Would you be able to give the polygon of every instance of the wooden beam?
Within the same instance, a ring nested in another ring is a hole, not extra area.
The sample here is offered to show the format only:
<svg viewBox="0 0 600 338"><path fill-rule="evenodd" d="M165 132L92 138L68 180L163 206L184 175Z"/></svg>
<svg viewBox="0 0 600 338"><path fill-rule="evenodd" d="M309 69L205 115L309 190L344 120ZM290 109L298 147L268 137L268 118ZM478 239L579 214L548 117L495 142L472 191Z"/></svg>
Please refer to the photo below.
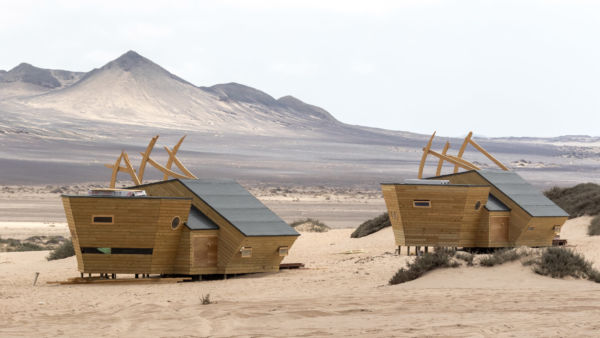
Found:
<svg viewBox="0 0 600 338"><path fill-rule="evenodd" d="M193 178L191 177L185 176L172 171L166 168L153 160L149 157L148 156L147 161L147 162L154 167L165 174L169 174L167 175L175 178L186 179Z"/></svg>
<svg viewBox="0 0 600 338"><path fill-rule="evenodd" d="M440 158L438 164L438 166L436 172L436 176L440 176L444 160ZM442 155L446 155L447 151L448 150L450 145L449 141L447 141L443 149L442 154Z"/></svg>
<svg viewBox="0 0 600 338"><path fill-rule="evenodd" d="M119 166L118 169L119 172L126 172L127 170L127 168L122 166ZM113 164L104 164L104 166L110 169L113 169L115 165Z"/></svg>
<svg viewBox="0 0 600 338"><path fill-rule="evenodd" d="M123 153L123 158L125 162L127 170L129 173L135 185L140 185L142 184L141 181L136 174L135 170L131 164L131 163L127 154L124 150Z"/></svg>
<svg viewBox="0 0 600 338"><path fill-rule="evenodd" d="M112 169L112 172L110 184L109 188L115 188L117 175L120 167L121 159L122 159L124 150L123 150L121 154L119 156Z"/></svg>
<svg viewBox="0 0 600 338"><path fill-rule="evenodd" d="M472 168L470 169L472 170L478 170L481 168L462 158L459 158L455 156L450 155L446 155L449 157L457 161L461 162L464 166Z"/></svg>
<svg viewBox="0 0 600 338"><path fill-rule="evenodd" d="M463 143L460 148L457 157L461 159L467 146L472 136L472 131L469 132L469 133L463 142ZM454 172L455 173L457 173L459 167L455 165Z"/></svg>
<svg viewBox="0 0 600 338"><path fill-rule="evenodd" d="M429 153L433 140L435 136L436 133L435 130L425 148L423 148L423 153L419 168L418 174L418 178L421 179L423 175L423 171L426 160L426 158Z"/></svg>
<svg viewBox="0 0 600 338"><path fill-rule="evenodd" d="M454 159L457 157L452 157L445 155L443 155L432 150L428 150L430 151L428 153L436 157L444 159L444 160L454 164L459 167L464 169L471 170L476 169L476 166L474 169L474 166L465 164L462 159Z"/></svg>
<svg viewBox="0 0 600 338"><path fill-rule="evenodd" d="M172 158L176 165L184 174L190 178L194 179L198 178L188 170L179 159L175 156L174 151L171 151L168 147L164 146L165 150L167 151L169 155L169 159L171 159ZM164 176L168 178L168 174ZM170 170L169 166L166 168ZM167 178L162 178L165 179Z"/></svg>
<svg viewBox="0 0 600 338"><path fill-rule="evenodd" d="M167 169L171 169L174 159L174 158L178 151L182 143L186 136L187 135L184 135L173 148L173 154L172 156L170 152L169 155L170 155L168 160L166 166ZM168 175L166 173L163 177L163 180L167 180L168 179ZM165 150L166 148L168 152L168 148L165 145Z"/></svg>
<svg viewBox="0 0 600 338"><path fill-rule="evenodd" d="M474 140L470 139L469 141L473 147L474 147L487 157L499 167L503 170L505 171L509 171L510 170L499 161L485 150L484 148L477 144Z"/></svg>
<svg viewBox="0 0 600 338"><path fill-rule="evenodd" d="M147 147L145 152L141 153L143 157L140 165L139 172L139 180L143 182L144 171L145 173L145 167L149 157L156 142L159 137L159 135L157 135L152 138Z"/></svg>

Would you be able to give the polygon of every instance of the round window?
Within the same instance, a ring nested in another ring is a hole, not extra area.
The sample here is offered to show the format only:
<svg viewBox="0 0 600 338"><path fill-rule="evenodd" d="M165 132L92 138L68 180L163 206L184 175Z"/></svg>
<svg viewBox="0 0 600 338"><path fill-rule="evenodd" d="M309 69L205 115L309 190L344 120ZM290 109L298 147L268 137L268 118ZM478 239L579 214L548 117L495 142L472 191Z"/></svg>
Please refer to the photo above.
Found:
<svg viewBox="0 0 600 338"><path fill-rule="evenodd" d="M479 201L478 200L475 204L475 210L479 210L479 209L481 206L481 202Z"/></svg>
<svg viewBox="0 0 600 338"><path fill-rule="evenodd" d="M172 229L176 229L180 224L181 220L180 222L180 218L179 216L175 216L172 220L172 221L171 225Z"/></svg>

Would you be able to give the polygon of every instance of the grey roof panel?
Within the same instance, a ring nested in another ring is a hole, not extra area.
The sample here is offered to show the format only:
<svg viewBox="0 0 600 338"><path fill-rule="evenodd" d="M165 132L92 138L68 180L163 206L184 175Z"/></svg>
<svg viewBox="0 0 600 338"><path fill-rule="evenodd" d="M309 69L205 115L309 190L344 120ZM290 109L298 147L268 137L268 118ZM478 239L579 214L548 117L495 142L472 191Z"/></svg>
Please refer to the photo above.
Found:
<svg viewBox="0 0 600 338"><path fill-rule="evenodd" d="M491 194L489 194L487 202L485 206L488 211L510 211L510 208L509 208L503 203L501 201Z"/></svg>
<svg viewBox="0 0 600 338"><path fill-rule="evenodd" d="M191 230L218 230L219 228L217 224L216 224L202 213L195 207L192 205L189 213L187 222L184 224Z"/></svg>
<svg viewBox="0 0 600 338"><path fill-rule="evenodd" d="M251 194L244 188L236 182L232 180L216 179L178 179L181 183L216 211L246 236L297 236L300 234L296 231Z"/></svg>
<svg viewBox="0 0 600 338"><path fill-rule="evenodd" d="M568 216L567 213L546 197L530 184L514 172L509 171L487 170L476 170L478 174L489 182L523 209L532 216L537 217L561 217Z"/></svg>

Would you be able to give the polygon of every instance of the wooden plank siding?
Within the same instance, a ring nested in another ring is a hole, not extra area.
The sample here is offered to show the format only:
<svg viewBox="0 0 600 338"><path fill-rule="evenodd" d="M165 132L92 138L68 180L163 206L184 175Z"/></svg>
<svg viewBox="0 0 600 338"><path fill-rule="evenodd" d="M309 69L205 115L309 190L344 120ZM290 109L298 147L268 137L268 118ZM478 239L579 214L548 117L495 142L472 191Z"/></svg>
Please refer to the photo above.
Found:
<svg viewBox="0 0 600 338"><path fill-rule="evenodd" d="M555 235L553 228L556 226L562 226L568 217L533 217L527 224L525 228L520 235L515 241L515 246L519 246L523 245L536 247L537 246L552 246L552 241Z"/></svg>
<svg viewBox="0 0 600 338"><path fill-rule="evenodd" d="M171 225L172 217L179 216L182 222L186 220L191 203L191 199L126 198L74 196L64 196L63 201L71 233L74 238L74 246L78 260L78 268L80 272L94 273L173 273L173 260L177 252L182 225L172 230ZM132 254L81 254L81 247L98 248L131 248L153 249L152 255ZM103 224L93 224L92 219L93 215L111 215L114 222Z"/></svg>
<svg viewBox="0 0 600 338"><path fill-rule="evenodd" d="M284 257L279 256L279 248L283 246L291 247L297 238L297 236L262 236L260 237L246 237L243 241L235 255L231 259L226 266L224 273L228 274L254 272L261 272L278 271L280 264ZM241 247L252 247L252 256L247 258L243 258L240 252Z"/></svg>
<svg viewBox="0 0 600 338"><path fill-rule="evenodd" d="M219 226L219 230L214 230L218 238L217 245L216 266L204 266L191 263L190 274L233 273L245 273L267 271L278 271L282 257L273 254L281 246L291 246L298 236L267 236L247 237L227 220L177 180L172 180L142 186L149 196L167 196L188 197L192 198L192 204L213 222ZM253 248L252 257L241 259L240 250L243 246L249 246ZM191 231L188 240L192 238L197 231ZM189 254L193 254L193 243L189 242L192 247ZM189 259L192 263L193 257L181 259Z"/></svg>
<svg viewBox="0 0 600 338"><path fill-rule="evenodd" d="M567 217L533 217L524 210L498 189L493 186L485 179L475 172L465 172L454 175L444 176L444 179L449 180L451 184L485 184L490 186L490 192L510 209L511 208L509 221L508 242L501 242L490 241L489 245L493 247L514 246L526 245L529 246L551 246L554 235L552 228L556 225L561 225L566 221ZM535 230L527 230L531 227L537 228Z"/></svg>
<svg viewBox="0 0 600 338"><path fill-rule="evenodd" d="M422 246L466 246L475 244L475 238L472 234L479 228L481 207L477 210L473 207L478 200L484 205L489 193L489 187L481 186L424 185L395 184L397 185L383 185L384 194L389 213L396 212L401 216L401 225L404 235L404 241L396 237L397 245ZM430 207L417 207L413 205L414 200L430 200ZM393 197L390 187L396 192Z"/></svg>
<svg viewBox="0 0 600 338"><path fill-rule="evenodd" d="M400 213L396 189L394 185L382 185L382 191L388 212L389 217L394 235L395 241L396 246L402 246L406 245L406 239L404 234L404 230L402 220L401 213Z"/></svg>

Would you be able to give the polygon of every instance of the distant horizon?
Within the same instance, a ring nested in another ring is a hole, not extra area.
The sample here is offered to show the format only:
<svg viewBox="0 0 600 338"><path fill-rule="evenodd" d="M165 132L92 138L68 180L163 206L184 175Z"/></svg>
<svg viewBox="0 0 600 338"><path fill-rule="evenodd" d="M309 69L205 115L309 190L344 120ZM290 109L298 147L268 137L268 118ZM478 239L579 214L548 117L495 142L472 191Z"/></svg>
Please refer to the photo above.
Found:
<svg viewBox="0 0 600 338"><path fill-rule="evenodd" d="M0 25L0 41L4 49L0 59L0 68L7 71L24 62L40 68L87 72L108 62L128 50L133 50L197 86L235 82L260 90L274 97L291 96L324 109L346 124L426 134L435 129L446 136L459 137L471 130L487 137L555 137L567 135L600 136L600 100L597 94L600 90L600 49L594 32L600 31L600 3L576 3L561 0L550 3L532 1L465 1L461 3L406 1L286 1L258 0L211 3L189 1L167 2L82 2L66 0L40 3L26 2L5 2L0 7L5 15Z"/></svg>

